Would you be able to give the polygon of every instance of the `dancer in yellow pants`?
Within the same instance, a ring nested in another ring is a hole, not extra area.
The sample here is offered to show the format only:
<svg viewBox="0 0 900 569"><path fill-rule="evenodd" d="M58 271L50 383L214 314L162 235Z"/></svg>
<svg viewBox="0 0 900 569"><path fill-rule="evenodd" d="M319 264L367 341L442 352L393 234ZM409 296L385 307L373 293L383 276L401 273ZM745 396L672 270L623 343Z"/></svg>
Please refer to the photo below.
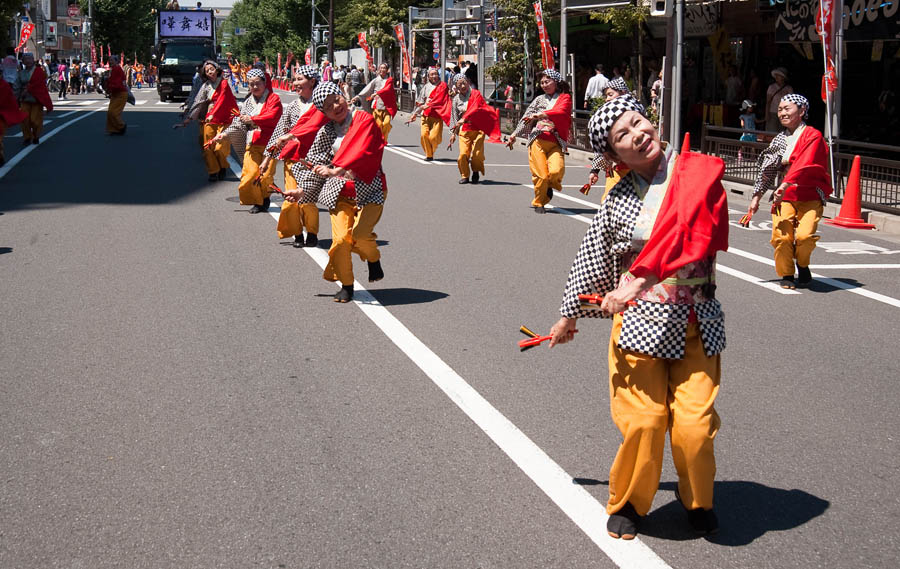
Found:
<svg viewBox="0 0 900 569"><path fill-rule="evenodd" d="M714 293L715 253L727 247L728 223L727 201L721 181L725 166L720 159L688 152L678 155L662 148L658 133L644 114L644 108L629 94L603 104L590 126L593 149L613 163L623 163L631 169L610 192L588 229L568 276L559 321L551 328L551 347L574 340L577 317L614 317L609 346L609 384L611 416L623 437L610 471L607 532L613 538L632 539L637 535L642 518L649 512L660 481L666 435L668 431L678 478L676 497L686 509L688 522L698 535L716 534L719 525L712 505L716 465L713 443L721 422L714 406L721 379L721 353L725 346L724 316ZM599 294L599 305L586 303L583 295ZM689 228L677 222L684 217L694 220Z"/></svg>
<svg viewBox="0 0 900 569"><path fill-rule="evenodd" d="M230 153L231 145L230 141L223 133L233 120L234 114L238 112L238 106L227 80L223 76L223 71L215 61L207 61L199 68L204 80L190 107L186 111L182 126L187 126L191 120L198 120L201 124L202 153L210 181L221 181L225 179L228 168L227 160Z"/></svg>
<svg viewBox="0 0 900 569"><path fill-rule="evenodd" d="M761 152L758 160L759 172L748 212L750 216L758 210L761 198L775 183L779 175L784 177L774 190L773 227L771 241L774 251L776 273L780 278L780 287L787 289L808 286L812 279L809 267L811 254L819 237L815 233L822 215L825 201L832 191L826 143L821 132L803 122L808 116L809 101L801 95L792 93L783 97L778 106L778 118L784 130L775 137L767 148ZM795 282L795 261L798 278Z"/></svg>
<svg viewBox="0 0 900 569"><path fill-rule="evenodd" d="M461 178L458 183L463 184L471 183L479 183L481 175L485 175L484 162L484 147L485 133L468 124L460 122L467 110L471 99L481 97L477 91L471 88L467 78L461 74L457 74L454 78L454 83L457 93L454 97L451 109L451 120L450 125L451 135L448 147L450 150L458 135L460 143L459 155L457 162Z"/></svg>
<svg viewBox="0 0 900 569"><path fill-rule="evenodd" d="M392 127L391 123L392 117L384 101L376 95L389 83L392 88L393 82L389 72L389 67L387 63L381 63L378 68L378 73L356 96L351 99L351 104L356 104L367 100L371 101L372 107L372 115L381 130L383 136L386 142Z"/></svg>
<svg viewBox="0 0 900 569"><path fill-rule="evenodd" d="M572 101L570 87L555 69L546 69L539 75L540 85L544 92L532 102L508 140L507 145L512 150L517 137L527 130L529 134L527 145L529 150L529 162L534 188L534 197L531 204L535 212L540 214L545 213L545 206L552 199L553 191L561 191L565 168L564 154L567 148L567 142L571 120Z"/></svg>
<svg viewBox="0 0 900 569"><path fill-rule="evenodd" d="M417 97L416 108L405 124L413 122L419 114L423 115L421 126L421 132L420 141L427 161L432 161L435 153L442 141L443 123L450 121L451 105L447 85L441 81L437 69L431 68L428 73L428 83L424 85Z"/></svg>

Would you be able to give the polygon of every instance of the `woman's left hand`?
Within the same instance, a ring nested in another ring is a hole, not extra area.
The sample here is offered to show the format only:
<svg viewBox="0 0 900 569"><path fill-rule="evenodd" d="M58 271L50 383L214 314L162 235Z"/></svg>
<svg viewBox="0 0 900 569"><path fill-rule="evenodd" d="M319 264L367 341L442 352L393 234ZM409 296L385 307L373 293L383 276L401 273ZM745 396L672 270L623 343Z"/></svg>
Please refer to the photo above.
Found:
<svg viewBox="0 0 900 569"><path fill-rule="evenodd" d="M638 277L606 294L601 305L601 310L607 315L624 312L627 308L628 302L633 300L644 290L659 282L652 276L647 278L643 277Z"/></svg>

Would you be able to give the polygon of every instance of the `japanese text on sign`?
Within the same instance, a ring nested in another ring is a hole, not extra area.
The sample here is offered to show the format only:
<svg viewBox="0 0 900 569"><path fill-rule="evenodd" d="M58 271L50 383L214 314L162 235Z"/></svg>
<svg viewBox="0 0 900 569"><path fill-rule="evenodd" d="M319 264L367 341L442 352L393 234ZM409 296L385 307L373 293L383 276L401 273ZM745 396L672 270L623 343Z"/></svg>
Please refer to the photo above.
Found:
<svg viewBox="0 0 900 569"><path fill-rule="evenodd" d="M205 37L212 38L214 25L209 12L171 11L161 11L159 18L159 33L160 37Z"/></svg>

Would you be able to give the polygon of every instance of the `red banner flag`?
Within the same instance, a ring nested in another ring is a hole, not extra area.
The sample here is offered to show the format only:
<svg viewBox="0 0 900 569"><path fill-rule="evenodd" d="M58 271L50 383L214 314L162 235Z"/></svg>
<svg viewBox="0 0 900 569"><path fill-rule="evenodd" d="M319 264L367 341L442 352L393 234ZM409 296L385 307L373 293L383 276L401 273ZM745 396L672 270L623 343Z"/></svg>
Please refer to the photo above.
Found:
<svg viewBox="0 0 900 569"><path fill-rule="evenodd" d="M837 86L837 81L832 44L832 22L834 6L834 0L820 0L819 4L819 8L815 18L816 29L821 38L824 47L825 65L822 83L821 95L823 102L827 100L827 94L836 90Z"/></svg>
<svg viewBox="0 0 900 569"><path fill-rule="evenodd" d="M310 47L306 49L305 57L305 61L306 65L310 65L312 56L311 57L311 52Z"/></svg>
<svg viewBox="0 0 900 569"><path fill-rule="evenodd" d="M358 42L361 48L364 50L370 71L375 71L375 67L373 58L369 47L366 40L366 32L360 32L358 35Z"/></svg>
<svg viewBox="0 0 900 569"><path fill-rule="evenodd" d="M97 65L97 52L96 45L92 40L91 45L91 60L92 64L91 71L93 72L95 69Z"/></svg>
<svg viewBox="0 0 900 569"><path fill-rule="evenodd" d="M544 69L555 69L555 64L552 47L549 39L549 35L545 27L543 19L542 5L541 0L539 0L533 4L535 11L538 30L539 40L541 45L542 57L542 65Z"/></svg>
<svg viewBox="0 0 900 569"><path fill-rule="evenodd" d="M24 46L34 31L35 25L30 22L26 22L22 26L19 43L15 50L17 52Z"/></svg>
<svg viewBox="0 0 900 569"><path fill-rule="evenodd" d="M282 60L282 56L280 52L277 53L276 75L278 76L282 76L282 66L281 64Z"/></svg>
<svg viewBox="0 0 900 569"><path fill-rule="evenodd" d="M289 51L286 56L285 70L290 69L292 60L293 60L294 56L293 52Z"/></svg>
<svg viewBox="0 0 900 569"><path fill-rule="evenodd" d="M411 85L410 60L406 43L402 24L398 24L393 27L399 43L401 52L402 64L402 81Z"/></svg>

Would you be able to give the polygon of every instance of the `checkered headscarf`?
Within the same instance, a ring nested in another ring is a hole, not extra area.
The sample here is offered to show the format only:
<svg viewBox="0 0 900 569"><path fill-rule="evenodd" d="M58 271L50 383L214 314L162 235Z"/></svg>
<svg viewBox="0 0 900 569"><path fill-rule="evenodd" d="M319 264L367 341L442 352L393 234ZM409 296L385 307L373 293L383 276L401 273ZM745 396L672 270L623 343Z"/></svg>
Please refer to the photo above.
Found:
<svg viewBox="0 0 900 569"><path fill-rule="evenodd" d="M645 110L642 104L629 94L625 94L607 102L594 113L588 123L588 129L593 150L599 155L610 149L607 140L613 125L625 112L633 110L645 116Z"/></svg>
<svg viewBox="0 0 900 569"><path fill-rule="evenodd" d="M312 102L319 111L323 110L324 105L326 98L330 95L342 95L340 88L335 83L329 81L329 82L319 82L313 91L312 98Z"/></svg>
<svg viewBox="0 0 900 569"><path fill-rule="evenodd" d="M607 83L607 88L611 88L623 94L631 93L623 77L618 77L611 80Z"/></svg>
<svg viewBox="0 0 900 569"><path fill-rule="evenodd" d="M309 79L316 80L316 81L320 80L320 75L319 70L315 67L311 65L302 65L297 69L297 73L306 77Z"/></svg>
<svg viewBox="0 0 900 569"><path fill-rule="evenodd" d="M451 84L455 86L456 82L461 79L463 79L468 80L468 79L465 75L461 73L458 73L453 76Z"/></svg>
<svg viewBox="0 0 900 569"><path fill-rule="evenodd" d="M543 70L542 74L548 78L554 81L558 82L562 81L562 77L560 73L554 69L548 69Z"/></svg>
<svg viewBox="0 0 900 569"><path fill-rule="evenodd" d="M803 119L808 119L809 102L807 98L799 94L793 93L785 95L781 99L781 101L785 101L796 104L801 110L803 114Z"/></svg>
<svg viewBox="0 0 900 569"><path fill-rule="evenodd" d="M265 73L262 71L258 69L255 68L248 71L247 76L248 80L254 78L265 78Z"/></svg>

